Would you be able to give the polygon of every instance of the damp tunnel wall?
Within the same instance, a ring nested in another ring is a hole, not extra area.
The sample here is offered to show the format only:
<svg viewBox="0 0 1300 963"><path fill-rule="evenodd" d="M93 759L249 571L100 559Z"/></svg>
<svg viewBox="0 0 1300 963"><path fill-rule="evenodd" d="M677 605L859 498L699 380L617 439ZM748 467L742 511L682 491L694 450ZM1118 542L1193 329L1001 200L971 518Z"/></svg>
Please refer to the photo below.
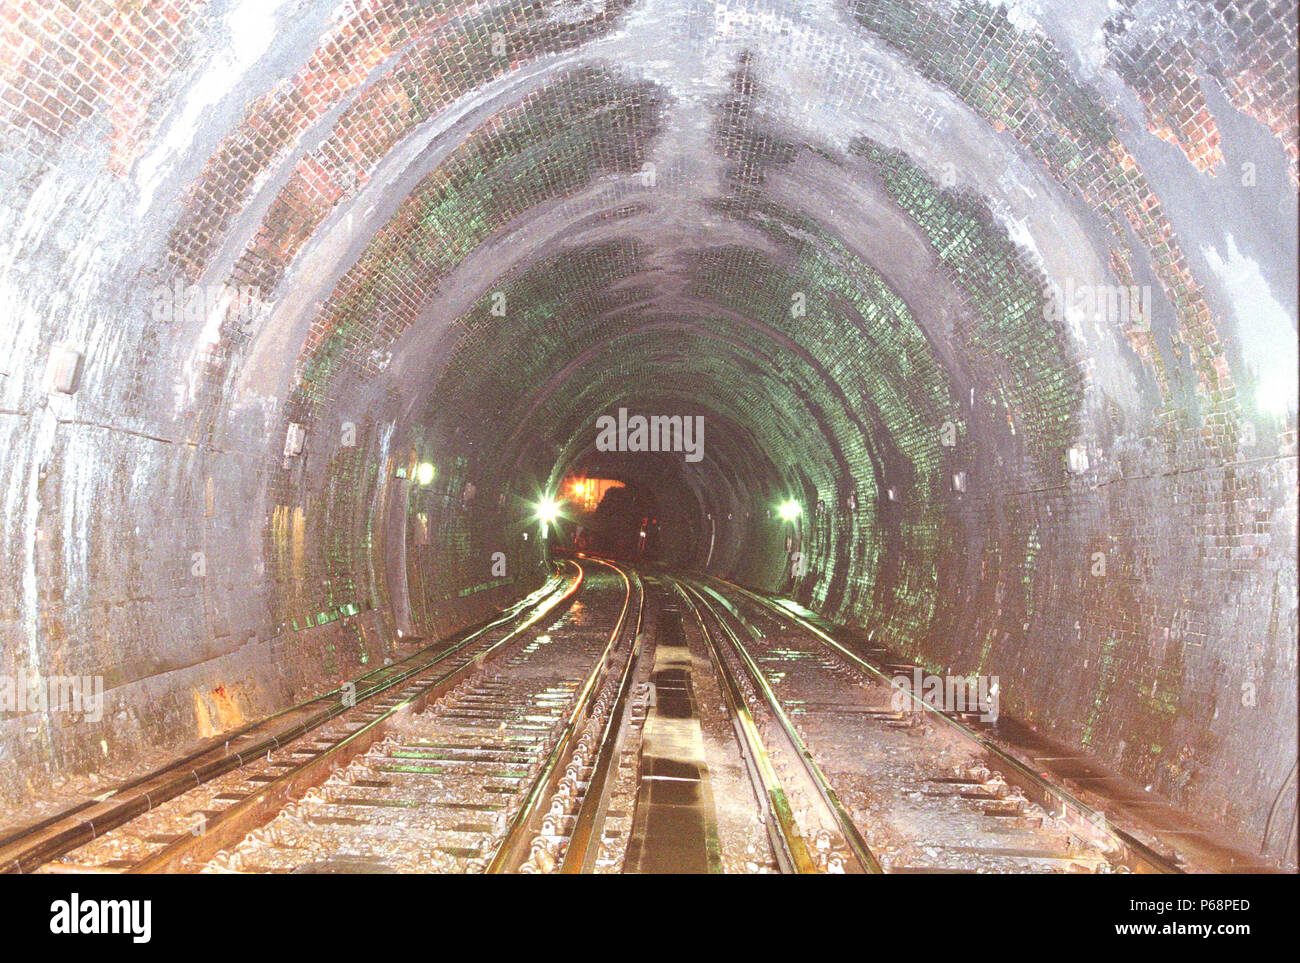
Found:
<svg viewBox="0 0 1300 963"><path fill-rule="evenodd" d="M789 595L937 673L997 675L1003 710L1282 862L1296 842L1269 814L1294 802L1296 701L1296 14L1293 5L1259 0L1046 3L937 0L494 2L183 0L85 3L4 6L0 24L0 654L0 795L12 813L81 797L412 650L410 645L480 620L540 585L549 573L532 506L593 449L598 417L626 410L705 419L704 460L657 455L684 518L713 525L712 573ZM33 705L24 688L67 675L101 680L102 712ZM793 523L774 512L787 499L802 507Z"/></svg>

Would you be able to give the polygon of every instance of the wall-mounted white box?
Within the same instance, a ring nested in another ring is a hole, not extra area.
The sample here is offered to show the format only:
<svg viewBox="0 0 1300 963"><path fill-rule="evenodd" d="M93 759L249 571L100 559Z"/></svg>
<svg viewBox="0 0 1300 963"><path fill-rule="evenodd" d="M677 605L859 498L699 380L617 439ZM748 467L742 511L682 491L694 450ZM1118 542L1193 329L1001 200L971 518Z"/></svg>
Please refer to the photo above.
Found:
<svg viewBox="0 0 1300 963"><path fill-rule="evenodd" d="M284 454L286 458L296 457L301 455L304 447L306 434L305 427L298 423L290 423L287 430L284 448Z"/></svg>
<svg viewBox="0 0 1300 963"><path fill-rule="evenodd" d="M83 355L79 350L65 346L56 346L51 353L48 369L48 382L51 391L69 395L74 394L79 386L82 372Z"/></svg>

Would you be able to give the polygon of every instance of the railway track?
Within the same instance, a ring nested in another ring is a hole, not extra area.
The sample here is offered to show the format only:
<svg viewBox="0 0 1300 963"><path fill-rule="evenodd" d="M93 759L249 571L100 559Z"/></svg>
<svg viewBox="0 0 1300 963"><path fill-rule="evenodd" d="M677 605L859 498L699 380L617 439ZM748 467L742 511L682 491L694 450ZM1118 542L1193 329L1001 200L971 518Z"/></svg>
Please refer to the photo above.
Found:
<svg viewBox="0 0 1300 963"><path fill-rule="evenodd" d="M599 812L601 746L618 706L623 680L635 662L641 593L638 576L601 563L585 563L595 569L580 600L547 631L520 644L419 711L407 714L364 754L277 813L274 818L201 868L209 872L549 872L583 850L583 812Z"/></svg>
<svg viewBox="0 0 1300 963"><path fill-rule="evenodd" d="M764 719L768 746L775 745L785 761L796 798L804 798L800 827L811 827L820 848L832 854L831 867L889 873L948 872L1156 872L1180 871L1176 865L1112 825L1097 812L980 736L971 712L945 713L907 693L908 705L900 712L898 691L881 669L854 654L812 623L772 601L719 580L678 583L714 626L713 639L719 640L719 667L731 667L740 677L754 719ZM809 829L795 830L806 839Z"/></svg>
<svg viewBox="0 0 1300 963"><path fill-rule="evenodd" d="M565 571L488 623L373 672L355 682L233 733L220 745L195 753L91 802L19 832L0 842L0 866L10 872L159 872L192 870L362 753L386 735L392 725L475 674L486 661L563 613L584 586L583 569L565 562Z"/></svg>
<svg viewBox="0 0 1300 963"><path fill-rule="evenodd" d="M673 583L692 612L710 648L739 745L760 804L778 868L786 873L879 873L880 867L761 671L730 624L718 612L707 596L696 588L677 582Z"/></svg>
<svg viewBox="0 0 1300 963"><path fill-rule="evenodd" d="M567 851L599 768L598 754L611 714L617 711L621 681L634 661L642 595L638 576L602 562L586 562L571 583L550 593L523 617L473 637L366 708L348 712L304 738L221 775L47 864L46 871L318 873L351 872L480 872L551 871L554 855Z"/></svg>
<svg viewBox="0 0 1300 963"><path fill-rule="evenodd" d="M229 741L120 788L107 796L0 842L0 864L11 871L273 873L396 872L570 873L663 871L832 873L1177 871L1166 861L985 739L968 714L943 713L919 700L902 707L884 669L853 652L799 612L720 580L641 575L609 561L581 557L499 618L358 680L355 701L338 690L232 734Z"/></svg>

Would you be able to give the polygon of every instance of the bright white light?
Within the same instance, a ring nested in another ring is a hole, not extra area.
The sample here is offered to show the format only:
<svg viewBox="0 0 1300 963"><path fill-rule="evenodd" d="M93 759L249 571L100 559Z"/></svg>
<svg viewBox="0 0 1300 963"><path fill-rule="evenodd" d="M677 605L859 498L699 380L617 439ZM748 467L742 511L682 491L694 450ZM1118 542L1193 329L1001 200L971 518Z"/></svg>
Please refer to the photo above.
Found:
<svg viewBox="0 0 1300 963"><path fill-rule="evenodd" d="M549 537L549 532L551 527L561 515L560 511L561 501L546 495L535 505L535 517L541 524L541 536L544 541Z"/></svg>
<svg viewBox="0 0 1300 963"><path fill-rule="evenodd" d="M416 474L416 480L419 485L426 486L432 482L435 476L435 467L432 463L424 462L418 466Z"/></svg>
<svg viewBox="0 0 1300 963"><path fill-rule="evenodd" d="M553 524L560 517L560 501L549 497L545 497L536 504L536 518L546 526Z"/></svg>
<svg viewBox="0 0 1300 963"><path fill-rule="evenodd" d="M788 522L795 520L801 513L801 507L798 502L791 500L787 500L779 506L778 511L781 519Z"/></svg>

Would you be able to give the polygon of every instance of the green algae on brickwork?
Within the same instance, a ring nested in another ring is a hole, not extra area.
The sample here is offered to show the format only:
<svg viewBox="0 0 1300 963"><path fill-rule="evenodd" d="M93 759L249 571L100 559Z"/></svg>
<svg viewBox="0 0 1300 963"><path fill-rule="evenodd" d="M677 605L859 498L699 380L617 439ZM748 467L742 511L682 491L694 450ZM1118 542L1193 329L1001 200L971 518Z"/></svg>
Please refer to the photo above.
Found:
<svg viewBox="0 0 1300 963"><path fill-rule="evenodd" d="M328 330L321 347L306 360L302 380L311 387L328 385L337 369L379 330L396 337L413 319L411 303L427 297L430 290L490 236L536 204L577 192L605 171L633 172L640 169L658 126L662 95L652 84L627 82L606 67L584 67L569 72L489 126L478 131L422 181L388 225L376 236L346 278L321 319Z"/></svg>

